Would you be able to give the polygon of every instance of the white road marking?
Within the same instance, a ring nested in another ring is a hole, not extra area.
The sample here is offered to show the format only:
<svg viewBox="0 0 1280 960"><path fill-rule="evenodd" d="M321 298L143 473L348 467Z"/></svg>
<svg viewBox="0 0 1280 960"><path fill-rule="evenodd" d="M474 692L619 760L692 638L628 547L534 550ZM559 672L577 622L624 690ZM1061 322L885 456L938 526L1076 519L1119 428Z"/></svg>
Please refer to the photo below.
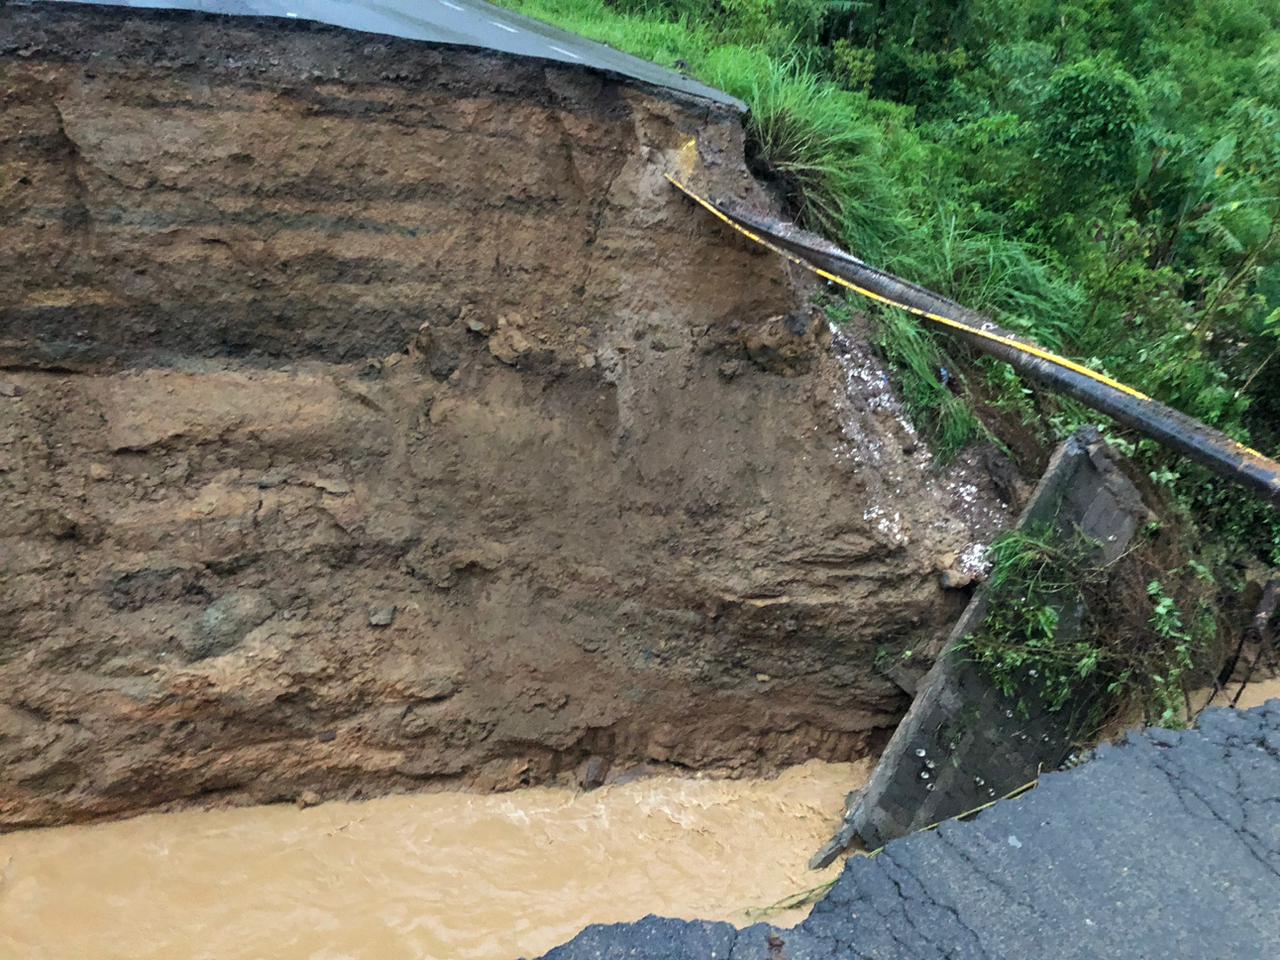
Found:
<svg viewBox="0 0 1280 960"><path fill-rule="evenodd" d="M497 21L490 20L489 22L493 25L498 27L511 33L515 33L520 32L515 28Z"/></svg>
<svg viewBox="0 0 1280 960"><path fill-rule="evenodd" d="M549 45L550 49L563 55L573 58L575 60L581 60L582 58L577 54L554 45Z"/></svg>
<svg viewBox="0 0 1280 960"><path fill-rule="evenodd" d="M438 0L441 4L447 7L457 11L461 11L465 8L457 4L453 3L448 0Z"/></svg>

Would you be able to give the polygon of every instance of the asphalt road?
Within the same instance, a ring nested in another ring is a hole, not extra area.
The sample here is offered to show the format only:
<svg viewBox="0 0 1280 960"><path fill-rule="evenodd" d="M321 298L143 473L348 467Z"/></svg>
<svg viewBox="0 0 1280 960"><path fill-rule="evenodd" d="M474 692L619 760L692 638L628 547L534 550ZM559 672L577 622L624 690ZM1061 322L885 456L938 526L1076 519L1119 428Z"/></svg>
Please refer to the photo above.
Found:
<svg viewBox="0 0 1280 960"><path fill-rule="evenodd" d="M594 68L723 103L745 111L745 104L728 95L663 67L478 0L100 0L101 5L157 9L179 9L221 14L304 19L365 32L383 34L436 43L480 47L511 54ZM59 2L77 2L81 0L55 0Z"/></svg>
<svg viewBox="0 0 1280 960"><path fill-rule="evenodd" d="M1280 699L1248 712L1217 710L1205 714L1197 731L1150 730L1115 748L1100 747L1097 758L1070 772L1045 775L1035 791L1001 803L968 822L953 822L890 842L876 858L852 858L828 896L794 929L650 918L635 923L591 927L544 960L960 960L1144 960L1158 958L1274 960L1280 953Z"/></svg>

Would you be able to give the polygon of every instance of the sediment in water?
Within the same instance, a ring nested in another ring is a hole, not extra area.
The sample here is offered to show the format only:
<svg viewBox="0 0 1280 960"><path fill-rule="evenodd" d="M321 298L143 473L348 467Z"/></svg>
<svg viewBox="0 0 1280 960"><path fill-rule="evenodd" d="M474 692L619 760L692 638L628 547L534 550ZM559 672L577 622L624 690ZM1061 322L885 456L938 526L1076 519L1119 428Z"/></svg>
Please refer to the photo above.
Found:
<svg viewBox="0 0 1280 960"><path fill-rule="evenodd" d="M151 815L115 823L67 826L0 837L0 955L60 960L113 957L152 960L269 956L274 960L309 960L320 955L348 960L502 960L539 955L593 923L635 920L647 914L721 919L743 925L767 915L771 923L798 922L808 910L766 910L779 901L837 877L838 867L816 874L805 867L806 851L820 841L848 790L864 781L870 765L814 763L790 769L774 780L698 780L656 776L583 794L560 788L534 788L487 796L450 792L321 805L303 810L286 805Z"/></svg>

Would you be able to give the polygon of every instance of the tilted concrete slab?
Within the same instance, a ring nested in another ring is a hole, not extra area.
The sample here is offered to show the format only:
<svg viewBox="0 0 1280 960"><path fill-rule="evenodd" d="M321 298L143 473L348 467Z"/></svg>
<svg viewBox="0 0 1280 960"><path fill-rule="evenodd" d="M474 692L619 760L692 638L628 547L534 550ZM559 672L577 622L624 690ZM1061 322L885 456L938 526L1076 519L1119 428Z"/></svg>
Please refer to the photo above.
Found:
<svg viewBox="0 0 1280 960"><path fill-rule="evenodd" d="M964 640L980 629L988 613L988 591L980 589L954 628L939 657L919 687L911 707L881 757L869 784L845 823L870 849L936 822L964 813L1035 779L1040 770L1059 767L1073 744L1094 708L1097 689L1086 683L1060 711L1045 710L1033 689L1008 697L961 651ZM1102 566L1111 564L1127 549L1136 529L1150 515L1136 488L1121 471L1118 460L1094 429L1079 432L1059 447L1018 522L1020 529L1043 531L1065 544L1082 537L1092 544L1091 560ZM1075 601L1070 607L1058 607L1057 638L1065 644L1079 639L1087 611Z"/></svg>

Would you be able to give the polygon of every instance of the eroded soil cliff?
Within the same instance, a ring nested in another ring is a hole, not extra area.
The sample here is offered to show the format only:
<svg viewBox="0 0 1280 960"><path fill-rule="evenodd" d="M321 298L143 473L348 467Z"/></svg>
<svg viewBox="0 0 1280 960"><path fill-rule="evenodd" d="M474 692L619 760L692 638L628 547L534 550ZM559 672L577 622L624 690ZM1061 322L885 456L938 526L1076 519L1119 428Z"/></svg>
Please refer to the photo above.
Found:
<svg viewBox="0 0 1280 960"><path fill-rule="evenodd" d="M844 760L869 752L905 708L897 655L941 639L965 598L937 576L1003 518L979 479L939 475L898 413L879 363L855 334L837 344L782 264L743 245L678 198L662 178L696 137L704 183L722 195L764 203L744 167L737 115L580 70L296 24L117 11L0 8L0 622L0 825L31 825L110 815L193 798L238 802L363 795L446 783L491 788L573 777L587 783L642 764L750 773L813 757Z"/></svg>

